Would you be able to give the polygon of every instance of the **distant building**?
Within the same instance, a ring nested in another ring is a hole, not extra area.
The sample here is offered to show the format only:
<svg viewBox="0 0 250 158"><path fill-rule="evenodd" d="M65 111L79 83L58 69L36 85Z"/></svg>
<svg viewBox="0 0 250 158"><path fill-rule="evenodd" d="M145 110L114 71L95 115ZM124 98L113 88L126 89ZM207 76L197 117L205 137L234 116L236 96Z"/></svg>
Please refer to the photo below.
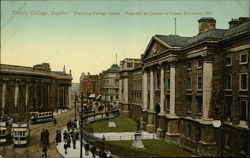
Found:
<svg viewBox="0 0 250 158"><path fill-rule="evenodd" d="M72 96L76 96L74 95L79 96L80 94L80 83L72 83L71 89L72 91Z"/></svg>
<svg viewBox="0 0 250 158"><path fill-rule="evenodd" d="M131 105L133 101L135 104L135 100L134 100L136 96L135 93L136 93L134 88L137 86L141 85L141 81L138 85L134 85L134 82L137 78L134 76L133 75L134 70L136 67L140 67L141 63L141 59L129 58L125 58L124 60L120 61L119 81L119 101L121 105L121 109L124 115L129 115L129 105ZM141 90L140 93L141 95Z"/></svg>
<svg viewBox="0 0 250 158"><path fill-rule="evenodd" d="M100 90L99 89L99 76L97 75L91 75L89 72L86 76L83 72L80 79L80 93L82 93L85 97L89 97L91 94L95 94L95 95L99 94Z"/></svg>
<svg viewBox="0 0 250 158"><path fill-rule="evenodd" d="M100 91L102 96L102 100L111 101L118 101L119 99L119 66L115 64L113 64L110 68L106 70L99 74L100 80Z"/></svg>
<svg viewBox="0 0 250 158"><path fill-rule="evenodd" d="M23 114L31 109L34 110L44 109L45 110L55 110L61 108L71 108L71 87L72 75L68 74L64 71L51 71L49 63L44 63L30 67L1 64L0 67L0 106L1 116L7 115L12 116L16 114Z"/></svg>

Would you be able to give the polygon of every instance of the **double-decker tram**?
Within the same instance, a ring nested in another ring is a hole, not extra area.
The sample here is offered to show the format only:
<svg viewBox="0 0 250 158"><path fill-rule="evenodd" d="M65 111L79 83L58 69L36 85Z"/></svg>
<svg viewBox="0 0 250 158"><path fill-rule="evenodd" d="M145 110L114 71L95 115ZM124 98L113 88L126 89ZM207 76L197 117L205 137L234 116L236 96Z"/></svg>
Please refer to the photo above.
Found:
<svg viewBox="0 0 250 158"><path fill-rule="evenodd" d="M15 122L17 123L12 123L12 135L14 146L23 145L27 145L28 143L30 133L29 124L25 122Z"/></svg>
<svg viewBox="0 0 250 158"><path fill-rule="evenodd" d="M13 120L12 118L1 118L0 121L0 143L5 143L9 140L11 139L11 127Z"/></svg>
<svg viewBox="0 0 250 158"><path fill-rule="evenodd" d="M31 114L30 123L31 124L46 122L54 121L53 120L54 116L53 115L53 111L36 111L38 112L34 112Z"/></svg>

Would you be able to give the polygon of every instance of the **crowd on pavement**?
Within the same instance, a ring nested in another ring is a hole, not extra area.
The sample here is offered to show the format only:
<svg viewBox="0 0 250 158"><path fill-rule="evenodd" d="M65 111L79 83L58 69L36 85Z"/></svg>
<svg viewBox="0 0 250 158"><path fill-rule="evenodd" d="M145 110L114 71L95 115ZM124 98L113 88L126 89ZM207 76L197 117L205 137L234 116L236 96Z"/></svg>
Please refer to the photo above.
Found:
<svg viewBox="0 0 250 158"><path fill-rule="evenodd" d="M77 127L77 120L71 121L73 120L69 120L67 123L67 127L66 128L63 132L63 136L61 135L61 131L59 130L57 130L56 139L56 144L63 143L63 146L65 155L68 155L68 150L77 150L76 147L77 147L76 142L80 143L80 139L79 130ZM82 150L84 150L85 156L90 157L92 156L94 158L98 157L101 158L111 158L111 152L102 148L100 148L96 146L90 144L84 140L83 141L82 146ZM105 139L102 139L102 140L104 144ZM63 138L63 140L60 139Z"/></svg>

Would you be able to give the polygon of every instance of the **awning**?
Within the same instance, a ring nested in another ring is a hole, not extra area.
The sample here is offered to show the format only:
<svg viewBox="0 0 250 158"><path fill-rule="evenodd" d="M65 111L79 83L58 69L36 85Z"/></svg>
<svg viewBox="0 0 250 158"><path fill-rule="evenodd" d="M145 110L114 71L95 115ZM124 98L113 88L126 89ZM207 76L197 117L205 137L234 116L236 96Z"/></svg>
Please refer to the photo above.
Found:
<svg viewBox="0 0 250 158"><path fill-rule="evenodd" d="M95 98L98 99L102 96L100 95L99 95Z"/></svg>
<svg viewBox="0 0 250 158"><path fill-rule="evenodd" d="M95 98L95 94L92 94L88 97L91 98Z"/></svg>

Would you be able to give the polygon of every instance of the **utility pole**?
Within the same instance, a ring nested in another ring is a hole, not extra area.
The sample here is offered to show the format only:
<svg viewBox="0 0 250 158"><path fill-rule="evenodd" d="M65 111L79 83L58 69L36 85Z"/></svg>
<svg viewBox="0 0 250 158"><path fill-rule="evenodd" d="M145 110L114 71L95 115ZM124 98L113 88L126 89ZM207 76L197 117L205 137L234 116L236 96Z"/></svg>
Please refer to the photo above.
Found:
<svg viewBox="0 0 250 158"><path fill-rule="evenodd" d="M80 118L81 116L80 121L81 119L80 129L80 133L81 137L80 142L80 149L81 147L80 152L80 158L82 158L82 145L83 131L83 116L82 118L83 112L83 94L82 92L81 99L81 113Z"/></svg>
<svg viewBox="0 0 250 158"><path fill-rule="evenodd" d="M76 91L75 93L75 121L76 119L76 106L77 100Z"/></svg>
<svg viewBox="0 0 250 158"><path fill-rule="evenodd" d="M175 18L175 36L176 34L176 16Z"/></svg>

